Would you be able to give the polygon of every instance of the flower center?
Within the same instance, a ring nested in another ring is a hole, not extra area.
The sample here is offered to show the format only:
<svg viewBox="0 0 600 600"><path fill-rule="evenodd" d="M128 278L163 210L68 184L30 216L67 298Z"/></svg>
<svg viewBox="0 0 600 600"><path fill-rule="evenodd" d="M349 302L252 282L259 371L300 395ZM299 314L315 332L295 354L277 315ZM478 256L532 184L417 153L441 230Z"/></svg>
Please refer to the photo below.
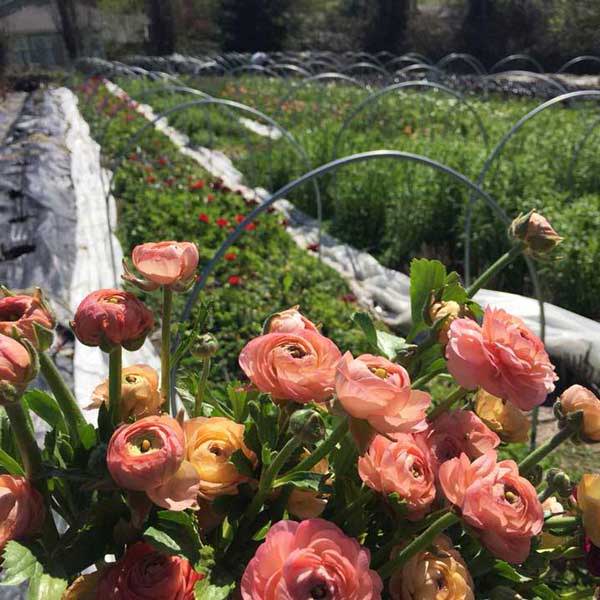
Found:
<svg viewBox="0 0 600 600"><path fill-rule="evenodd" d="M209 452L213 454L218 457L220 457L223 453L223 451L218 445L214 444L209 447Z"/></svg>
<svg viewBox="0 0 600 600"><path fill-rule="evenodd" d="M410 469L413 476L413 477L417 479L422 477L423 474L419 466L415 464L413 464Z"/></svg>
<svg viewBox="0 0 600 600"><path fill-rule="evenodd" d="M123 303L123 299L122 297L117 295L115 295L104 298L104 302L114 304L119 304Z"/></svg>
<svg viewBox="0 0 600 600"><path fill-rule="evenodd" d="M319 584L314 587L310 590L311 598L314 600L320 600L328 598L329 594L327 589L324 584Z"/></svg>
<svg viewBox="0 0 600 600"><path fill-rule="evenodd" d="M286 346L286 348L289 353L293 358L298 358L296 359L302 358L307 355L307 352L300 346L295 344L291 344L291 345Z"/></svg>
<svg viewBox="0 0 600 600"><path fill-rule="evenodd" d="M519 494L513 489L515 488L507 488L504 495L507 502L513 505L518 502L520 498Z"/></svg>
<svg viewBox="0 0 600 600"><path fill-rule="evenodd" d="M128 383L132 384L137 382L137 377L133 375L128 375L125 377L125 381Z"/></svg>
<svg viewBox="0 0 600 600"><path fill-rule="evenodd" d="M143 439L140 445L140 449L142 453L146 453L147 452L151 449L152 445L149 439Z"/></svg>
<svg viewBox="0 0 600 600"><path fill-rule="evenodd" d="M369 369L373 374L382 379L386 379L388 377L388 373L386 369L379 367L369 367Z"/></svg>

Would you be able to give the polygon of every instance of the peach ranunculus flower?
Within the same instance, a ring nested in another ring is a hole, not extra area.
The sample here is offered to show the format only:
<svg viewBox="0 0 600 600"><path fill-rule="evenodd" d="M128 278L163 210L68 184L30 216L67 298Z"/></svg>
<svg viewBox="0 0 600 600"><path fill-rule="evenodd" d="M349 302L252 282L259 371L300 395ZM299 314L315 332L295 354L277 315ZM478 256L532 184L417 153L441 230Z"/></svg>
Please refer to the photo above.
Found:
<svg viewBox="0 0 600 600"><path fill-rule="evenodd" d="M596 442L600 442L600 399L590 390L580 385L573 385L563 392L559 399L562 413L566 415L578 411L583 411L583 425L582 430L583 436L587 441Z"/></svg>
<svg viewBox="0 0 600 600"><path fill-rule="evenodd" d="M496 448L500 443L500 439L497 434L490 430L476 414L468 410L456 409L442 414L430 425L428 430L422 434L437 464L441 464L464 453L471 459L478 458L488 451Z"/></svg>
<svg viewBox="0 0 600 600"><path fill-rule="evenodd" d="M596 474L584 474L581 479L577 487L577 504L582 514L583 523L586 535L589 537L594 545L600 547L600 475Z"/></svg>
<svg viewBox="0 0 600 600"><path fill-rule="evenodd" d="M177 472L184 458L185 446L184 432L179 423L173 418L164 415L146 417L133 423L120 426L112 435L107 450L107 467L114 481L122 488L135 491L148 491L165 483Z"/></svg>
<svg viewBox="0 0 600 600"><path fill-rule="evenodd" d="M0 405L5 401L13 400L12 395L8 393L8 387L12 388L17 392L22 392L30 381L36 376L36 368L32 360L32 356L29 350L22 344L13 338L0 333Z"/></svg>
<svg viewBox="0 0 600 600"><path fill-rule="evenodd" d="M461 555L453 546L450 539L444 535L439 535L432 544L433 549L418 553L412 556L403 567L394 573L390 579L389 588L391 600L474 600L473 583L471 576Z"/></svg>
<svg viewBox="0 0 600 600"><path fill-rule="evenodd" d="M0 475L0 549L4 547L7 542L11 540L26 538L36 534L41 530L46 514L42 496L24 477L7 475Z"/></svg>
<svg viewBox="0 0 600 600"><path fill-rule="evenodd" d="M332 341L317 332L306 329L289 333L269 333L253 339L243 349L239 357L239 364L246 375L261 392L271 394L274 400L288 400L304 403L312 401L323 402L329 399L334 392L335 370L341 356L340 351Z"/></svg>
<svg viewBox="0 0 600 600"><path fill-rule="evenodd" d="M564 240L559 236L545 217L533 210L526 214L522 214L513 220L509 230L510 235L515 238L522 241L526 247L524 252L538 258L540 258L550 253L559 244Z"/></svg>
<svg viewBox="0 0 600 600"><path fill-rule="evenodd" d="M381 579L377 573L369 568L370 558L369 550L363 547L354 539L347 536L333 523L319 519L309 519L300 523L293 521L280 521L271 527L265 539L246 568L241 581L241 600L303 600L313 598L325 598L329 600L380 600L383 587Z"/></svg>
<svg viewBox="0 0 600 600"><path fill-rule="evenodd" d="M139 299L131 293L115 289L101 289L90 294L79 304L72 325L73 330L76 336L82 344L90 346L99 346L104 351L109 351L115 346L121 346L128 350L133 351L140 348L154 324L153 315Z"/></svg>
<svg viewBox="0 0 600 600"><path fill-rule="evenodd" d="M416 432L426 429L426 411L432 401L428 393L411 389L410 377L404 368L382 357L366 354L353 358L350 352L346 352L338 364L335 381L337 398L346 412L354 418L367 420L374 429L381 433Z"/></svg>
<svg viewBox="0 0 600 600"><path fill-rule="evenodd" d="M529 410L543 403L549 393L554 390L554 382L558 379L541 340L518 318L501 309L486 308L482 327L470 319L457 319L452 323L449 333L449 342L446 348L447 368L461 386L468 389L482 388L494 395L510 401L522 410Z"/></svg>
<svg viewBox="0 0 600 600"><path fill-rule="evenodd" d="M324 511L327 505L327 496L311 490L305 490L294 487L289 497L287 504L287 510L293 516L301 520L319 517ZM324 475L329 472L329 463L327 458L323 458L310 470L312 472ZM308 456L308 452L304 452L300 459L301 460Z"/></svg>
<svg viewBox="0 0 600 600"><path fill-rule="evenodd" d="M121 421L126 421L132 418L137 419L153 415L158 415L163 401L158 388L158 374L150 365L136 364L122 369L122 387L120 407L121 412L120 417ZM108 404L109 394L109 384L107 379L95 388L92 398L92 403L86 408L91 409L97 409L104 403Z"/></svg>
<svg viewBox="0 0 600 600"><path fill-rule="evenodd" d="M436 496L435 479L432 457L422 437L409 434L396 434L393 441L381 435L375 436L366 453L358 459L358 471L361 478L366 485L385 495L396 493L406 504L408 512L407 518L414 520L421 519L428 511Z"/></svg>
<svg viewBox="0 0 600 600"><path fill-rule="evenodd" d="M194 600L194 587L204 576L196 571L187 559L179 556L163 554L150 545L143 542L137 542L128 548L123 558L107 567L101 574L97 587L96 598L102 598L116 600L140 600L144 599L177 600Z"/></svg>
<svg viewBox="0 0 600 600"><path fill-rule="evenodd" d="M506 443L526 442L529 438L530 424L529 419L526 414L509 402L491 394L480 388L475 397L475 411L481 420Z"/></svg>
<svg viewBox="0 0 600 600"><path fill-rule="evenodd" d="M298 310L300 306L295 306L272 315L267 322L265 328L266 333L291 333L304 330L319 332L318 328Z"/></svg>
<svg viewBox="0 0 600 600"><path fill-rule="evenodd" d="M134 247L132 254L132 261L136 269L144 276L145 280L139 280L125 269L124 279L135 284L139 284L141 288L150 291L162 285L181 291L187 288L194 278L199 260L199 254L196 245L190 242L163 241L154 243L147 243Z"/></svg>
<svg viewBox="0 0 600 600"><path fill-rule="evenodd" d="M541 532L544 518L542 506L533 485L526 479L520 476L515 461L508 460L496 463L497 453L492 449L471 464L466 454L446 462L439 467L439 481L445 497L460 510L463 518L467 524L477 530L481 541L496 557L511 563L523 563L529 555L532 537L536 536Z"/></svg>
<svg viewBox="0 0 600 600"><path fill-rule="evenodd" d="M46 350L51 343L52 335L50 334L41 340L35 325L49 331L54 329L56 323L55 316L44 300L41 290L37 289L32 295L8 295L0 299L0 333L5 335L12 336L15 329L18 333L29 341L35 347L41 350Z"/></svg>

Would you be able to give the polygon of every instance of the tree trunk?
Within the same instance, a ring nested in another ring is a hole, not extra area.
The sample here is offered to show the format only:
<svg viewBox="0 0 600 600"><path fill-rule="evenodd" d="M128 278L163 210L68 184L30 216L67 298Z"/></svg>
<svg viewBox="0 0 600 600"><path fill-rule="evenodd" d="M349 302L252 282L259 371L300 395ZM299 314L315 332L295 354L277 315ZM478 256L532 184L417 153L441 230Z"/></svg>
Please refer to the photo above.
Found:
<svg viewBox="0 0 600 600"><path fill-rule="evenodd" d="M157 55L164 55L173 53L175 50L175 42L176 38L174 17L172 4L171 0L147 0L147 13L150 21L149 34L149 39L151 51Z"/></svg>
<svg viewBox="0 0 600 600"><path fill-rule="evenodd" d="M68 55L71 60L75 60L82 52L81 38L77 26L77 17L73 0L55 0L55 4L57 8L60 19L62 36Z"/></svg>

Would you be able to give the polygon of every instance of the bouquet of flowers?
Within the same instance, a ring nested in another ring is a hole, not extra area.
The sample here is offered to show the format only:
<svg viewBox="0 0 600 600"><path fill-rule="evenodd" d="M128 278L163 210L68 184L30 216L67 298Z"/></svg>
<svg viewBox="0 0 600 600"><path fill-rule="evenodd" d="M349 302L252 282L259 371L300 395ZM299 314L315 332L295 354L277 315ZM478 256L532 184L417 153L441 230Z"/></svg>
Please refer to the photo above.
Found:
<svg viewBox="0 0 600 600"><path fill-rule="evenodd" d="M405 340L376 327L365 312L354 315L371 353L357 355L341 350L295 307L270 315L260 336L248 341L238 357L245 383L210 384L210 364L219 342L202 330L202 318L177 345L172 343L172 294L186 292L195 279L199 258L197 247L187 242L148 243L135 248L123 279L148 293L162 292L161 376L147 365L122 366L122 349L138 350L155 325L155 316L132 292L113 289L94 291L81 302L71 326L79 341L109 354L109 379L95 389L91 405L98 409L97 428L88 422L48 354L56 321L42 294L17 295L5 290L0 303L0 469L0 505L3 584L29 583L28 599L292 600L443 600L479 598L591 598L600 544L600 475L585 474L576 488L564 471L542 468L544 458L563 441L600 442L600 400L588 389L576 385L566 390L554 406L560 429L550 440L515 462L513 449L529 438L528 412L543 404L558 378L541 341L520 319L496 308L481 309L472 296L501 269L523 253L543 259L561 240L544 218L533 211L516 219L511 228L512 248L467 289L439 261L415 260L411 267L412 328ZM185 354L192 353L203 362L191 386L175 385ZM31 425L31 412L50 425L41 449ZM40 371L52 393L27 388ZM553 577L568 587L552 588Z"/></svg>

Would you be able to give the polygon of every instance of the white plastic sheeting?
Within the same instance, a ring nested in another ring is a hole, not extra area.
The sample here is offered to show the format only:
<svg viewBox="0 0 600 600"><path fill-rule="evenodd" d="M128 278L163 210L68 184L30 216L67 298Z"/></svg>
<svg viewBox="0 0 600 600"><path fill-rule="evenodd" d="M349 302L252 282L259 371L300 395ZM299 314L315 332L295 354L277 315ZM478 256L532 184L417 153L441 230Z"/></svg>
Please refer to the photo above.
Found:
<svg viewBox="0 0 600 600"><path fill-rule="evenodd" d="M387 324L407 330L410 323L409 277L403 273L386 268L371 255L325 234L321 236L320 253L323 261L342 275L357 298L358 302ZM594 381L600 383L600 323L545 302L545 342L550 355L575 363L583 360ZM243 185L243 176L224 153L203 148L189 148L189 138L169 125L164 117L155 124L155 128L164 134L186 155L193 159L214 176L221 178L228 187L248 198L267 198L269 193L263 189L252 189ZM540 308L537 300L514 294L490 290L482 290L474 297L481 305L502 308L522 318L534 332L540 333ZM300 247L305 248L319 241L317 221L303 213L286 200L278 200L274 207L285 215L289 223L287 230ZM154 121L157 116L149 105L139 104L136 110L150 121ZM108 91L122 98L128 98L127 93L111 82L106 80Z"/></svg>

